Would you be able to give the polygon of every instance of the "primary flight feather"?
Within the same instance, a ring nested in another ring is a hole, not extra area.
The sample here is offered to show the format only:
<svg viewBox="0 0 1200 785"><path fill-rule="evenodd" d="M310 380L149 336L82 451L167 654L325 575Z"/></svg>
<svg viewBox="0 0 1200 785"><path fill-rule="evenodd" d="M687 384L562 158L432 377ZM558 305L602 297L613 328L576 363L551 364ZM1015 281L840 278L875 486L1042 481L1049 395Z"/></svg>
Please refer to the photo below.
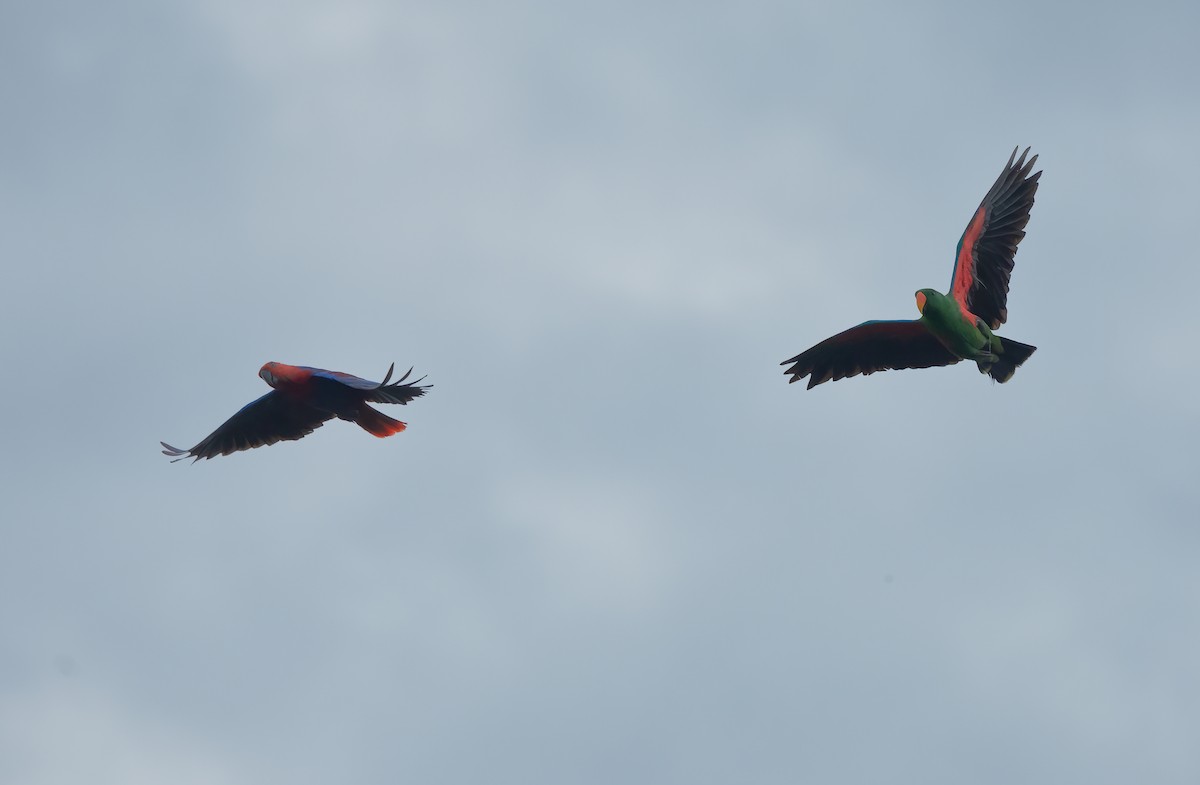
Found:
<svg viewBox="0 0 1200 785"><path fill-rule="evenodd" d="M394 369L394 363L381 383L373 382L345 373L304 366L293 366L269 361L260 370L258 375L274 389L245 406L206 438L189 450L183 450L162 442L163 453L178 460L191 457L194 461L304 437L335 417L355 423L373 435L384 438L406 430L406 423L393 419L369 406L367 402L403 404L423 395L430 385L418 385L423 378L405 384L411 370L389 385Z"/></svg>
<svg viewBox="0 0 1200 785"><path fill-rule="evenodd" d="M992 333L1007 321L1006 302L1016 249L1024 235L1042 171L1030 175L1038 155L1027 160L1028 147L1017 160L1016 150L972 217L958 245L950 290L946 295L932 289L922 289L915 293L920 318L915 320L868 321L834 336L783 362L792 383L809 376L808 389L825 382L890 369L923 368L953 364L965 359L976 361L979 370L1001 383L1006 382L1037 348Z"/></svg>

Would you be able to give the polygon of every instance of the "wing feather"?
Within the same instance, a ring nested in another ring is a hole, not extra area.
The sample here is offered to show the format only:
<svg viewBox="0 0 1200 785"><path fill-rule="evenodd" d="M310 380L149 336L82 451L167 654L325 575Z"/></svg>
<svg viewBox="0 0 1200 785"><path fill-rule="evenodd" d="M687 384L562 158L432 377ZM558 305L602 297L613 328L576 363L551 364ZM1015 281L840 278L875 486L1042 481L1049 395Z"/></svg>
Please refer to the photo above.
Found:
<svg viewBox="0 0 1200 785"><path fill-rule="evenodd" d="M951 287L951 295L963 310L980 318L994 330L1007 320L1006 300L1017 246L1025 235L1024 228L1028 223L1042 171L1029 175L1038 157L1026 158L1029 152L1028 147L1017 160L1015 148L1007 164L973 215L958 245Z"/></svg>
<svg viewBox="0 0 1200 785"><path fill-rule="evenodd" d="M425 390L432 386L419 384L425 377L407 383L403 383L412 374L412 367L399 379L389 384L394 368L394 363L389 369L382 383L367 380L345 373L320 369L312 369L314 379L322 379L335 382L351 389L366 392L365 400L373 403L406 404L410 401L425 394Z"/></svg>
<svg viewBox="0 0 1200 785"><path fill-rule="evenodd" d="M272 390L241 409L207 437L190 450L183 450L163 443L163 453L178 460L191 456L194 461L277 443L286 440L297 440L311 433L333 417L332 413L319 410Z"/></svg>
<svg viewBox="0 0 1200 785"><path fill-rule="evenodd" d="M883 370L943 366L956 363L960 359L952 353L917 320L867 321L829 338L780 365L792 365L784 373L792 376L788 383L793 383L809 375L808 389L830 380L835 381L861 374L867 375Z"/></svg>

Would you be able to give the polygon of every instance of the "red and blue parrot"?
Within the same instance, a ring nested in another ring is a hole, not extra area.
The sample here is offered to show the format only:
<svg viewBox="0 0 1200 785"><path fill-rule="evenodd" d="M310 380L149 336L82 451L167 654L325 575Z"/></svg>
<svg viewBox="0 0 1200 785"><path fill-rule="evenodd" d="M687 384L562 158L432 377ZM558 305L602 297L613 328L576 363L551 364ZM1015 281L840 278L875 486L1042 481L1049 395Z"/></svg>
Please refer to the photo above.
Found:
<svg viewBox="0 0 1200 785"><path fill-rule="evenodd" d="M1024 235L1042 171L1029 175L1038 156L1025 160L1029 147L1017 160L1015 151L971 219L958 244L949 294L923 288L915 293L919 320L871 320L838 334L783 362L791 383L808 376L808 389L825 382L891 369L920 368L950 365L965 359L976 361L979 371L1004 384L1037 348L992 333L1007 320L1006 300L1017 247Z"/></svg>
<svg viewBox="0 0 1200 785"><path fill-rule="evenodd" d="M404 384L412 369L394 383L389 384L395 367L393 363L381 384L341 372L269 362L259 370L259 376L274 389L241 409L205 439L189 450L183 450L161 442L164 454L179 460L191 457L196 461L287 440L299 440L335 417L355 423L373 435L384 438L406 430L406 423L391 418L371 407L368 403L404 404L424 394L429 385L418 385L423 378Z"/></svg>

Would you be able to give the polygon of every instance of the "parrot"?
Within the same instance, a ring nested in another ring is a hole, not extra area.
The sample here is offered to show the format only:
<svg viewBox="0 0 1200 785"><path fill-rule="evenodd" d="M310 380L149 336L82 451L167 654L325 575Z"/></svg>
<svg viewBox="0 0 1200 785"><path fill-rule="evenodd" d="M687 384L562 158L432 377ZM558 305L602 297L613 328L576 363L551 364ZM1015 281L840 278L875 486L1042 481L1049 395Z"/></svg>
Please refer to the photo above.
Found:
<svg viewBox="0 0 1200 785"><path fill-rule="evenodd" d="M389 368L383 382L377 383L345 373L304 366L294 366L276 362L266 362L259 371L259 376L274 389L242 408L211 434L188 451L161 442L163 453L177 461L192 457L194 462L287 440L299 440L335 417L355 423L374 436L383 438L405 431L407 424L391 418L369 406L367 402L404 404L423 395L431 385L418 385L426 377L404 384L412 369L394 383L388 384L394 372L394 362Z"/></svg>
<svg viewBox="0 0 1200 785"><path fill-rule="evenodd" d="M808 376L807 390L825 382L891 369L922 368L955 364L961 360L974 360L980 372L1001 383L1007 382L1037 348L993 333L1007 320L1006 301L1018 243L1023 239L1042 171L1029 175L1038 157L1027 160L1028 146L1017 160L1017 148L971 218L957 246L950 290L946 294L928 287L915 292L918 320L871 320L844 331L781 363L791 384Z"/></svg>

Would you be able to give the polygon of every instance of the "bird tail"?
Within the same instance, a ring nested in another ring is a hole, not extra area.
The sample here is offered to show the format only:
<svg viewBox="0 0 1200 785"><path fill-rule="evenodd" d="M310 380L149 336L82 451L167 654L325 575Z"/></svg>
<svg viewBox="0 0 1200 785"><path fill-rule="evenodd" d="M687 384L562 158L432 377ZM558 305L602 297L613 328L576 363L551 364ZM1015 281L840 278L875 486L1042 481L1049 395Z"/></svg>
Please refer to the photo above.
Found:
<svg viewBox="0 0 1200 785"><path fill-rule="evenodd" d="M997 361L987 366L981 366L980 370L988 375L997 382L1003 383L1008 381L1019 367L1036 351L1036 347L1018 342L1001 336L995 336L1000 342L1002 350Z"/></svg>
<svg viewBox="0 0 1200 785"><path fill-rule="evenodd" d="M383 438L402 432L407 428L406 423L394 419L363 403L357 411L354 421L361 427L376 437Z"/></svg>

